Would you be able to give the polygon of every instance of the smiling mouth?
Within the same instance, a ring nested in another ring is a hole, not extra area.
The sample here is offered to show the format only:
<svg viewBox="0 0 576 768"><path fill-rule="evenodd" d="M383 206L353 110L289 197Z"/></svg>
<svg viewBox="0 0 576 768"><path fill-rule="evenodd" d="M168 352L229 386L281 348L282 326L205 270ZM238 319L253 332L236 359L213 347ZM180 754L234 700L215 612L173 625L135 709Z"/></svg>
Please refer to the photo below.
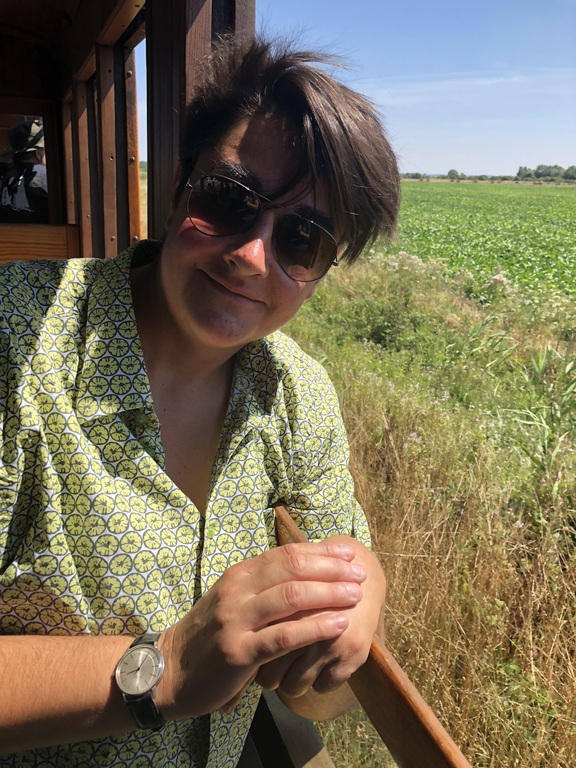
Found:
<svg viewBox="0 0 576 768"><path fill-rule="evenodd" d="M209 282L218 290L225 295L233 297L241 301L256 303L263 303L261 300L251 295L243 289L230 285L228 282L218 277L214 277L208 273L204 272Z"/></svg>

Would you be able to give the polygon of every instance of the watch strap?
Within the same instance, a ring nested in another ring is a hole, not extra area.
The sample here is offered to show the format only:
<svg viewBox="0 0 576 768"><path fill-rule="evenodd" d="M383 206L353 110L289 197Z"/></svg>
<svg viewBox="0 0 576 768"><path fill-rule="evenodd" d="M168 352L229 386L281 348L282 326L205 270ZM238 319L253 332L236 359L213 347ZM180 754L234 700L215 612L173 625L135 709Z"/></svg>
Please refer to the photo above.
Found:
<svg viewBox="0 0 576 768"><path fill-rule="evenodd" d="M155 702L155 695L156 691L155 688L150 691L140 696L136 696L122 693L123 699L133 718L137 726L142 729L159 730L166 724ZM152 645L157 649L157 642L161 633L158 632L154 633L148 633L137 637L132 643L130 647L142 644Z"/></svg>
<svg viewBox="0 0 576 768"><path fill-rule="evenodd" d="M131 696L124 694L124 700L137 726L142 729L159 730L166 724L155 702L153 692L150 692L140 697Z"/></svg>

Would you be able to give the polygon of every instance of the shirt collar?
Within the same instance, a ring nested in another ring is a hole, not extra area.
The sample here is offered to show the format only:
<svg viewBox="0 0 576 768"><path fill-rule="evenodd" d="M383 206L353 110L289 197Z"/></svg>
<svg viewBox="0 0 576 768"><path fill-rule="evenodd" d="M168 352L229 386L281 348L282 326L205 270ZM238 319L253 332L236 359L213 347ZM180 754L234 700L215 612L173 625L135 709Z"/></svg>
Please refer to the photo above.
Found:
<svg viewBox="0 0 576 768"><path fill-rule="evenodd" d="M85 330L85 350L78 376L78 388L77 411L79 417L85 421L113 415L123 411L142 409L153 410L152 397L134 313L129 275L131 267L151 261L159 253L160 243L153 241L143 241L128 249L114 259L103 261L90 289L87 299Z"/></svg>

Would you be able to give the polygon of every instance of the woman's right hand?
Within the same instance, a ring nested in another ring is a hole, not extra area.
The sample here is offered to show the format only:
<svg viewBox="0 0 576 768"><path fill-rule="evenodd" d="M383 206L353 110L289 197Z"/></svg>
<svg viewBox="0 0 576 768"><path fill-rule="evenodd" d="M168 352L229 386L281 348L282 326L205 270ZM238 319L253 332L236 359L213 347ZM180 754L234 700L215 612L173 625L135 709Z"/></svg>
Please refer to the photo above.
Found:
<svg viewBox="0 0 576 768"><path fill-rule="evenodd" d="M158 641L165 658L165 672L157 691L157 705L166 720L204 715L216 710L230 710L256 675L260 666L295 650L317 642L338 638L349 624L345 611L357 604L362 595L361 585L366 577L365 570L352 562L355 550L349 545L328 539L317 543L292 544L272 550L232 566L194 606L186 617L164 632Z"/></svg>

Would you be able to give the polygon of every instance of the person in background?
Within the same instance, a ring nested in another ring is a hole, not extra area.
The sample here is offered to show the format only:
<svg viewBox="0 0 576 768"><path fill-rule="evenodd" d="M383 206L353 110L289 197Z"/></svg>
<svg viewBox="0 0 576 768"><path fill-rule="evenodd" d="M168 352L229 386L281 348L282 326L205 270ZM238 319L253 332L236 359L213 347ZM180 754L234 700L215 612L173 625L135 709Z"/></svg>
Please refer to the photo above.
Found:
<svg viewBox="0 0 576 768"><path fill-rule="evenodd" d="M3 171L0 177L0 223L49 223L47 178L45 162L44 135L43 122L39 119L22 121L11 129L8 134L13 161L11 166Z"/></svg>
<svg viewBox="0 0 576 768"><path fill-rule="evenodd" d="M204 79L188 109L171 214L163 242L143 241L112 260L15 262L0 271L0 379L1 383L0 559L0 766L202 766L232 768L238 764L262 688L275 691L292 710L314 719L337 716L354 702L345 681L365 661L374 634L380 631L386 585L348 469L348 445L334 389L323 367L278 330L311 298L330 269L356 260L369 241L394 232L398 206L399 175L395 158L372 103L332 78L329 57L258 39L250 44L223 40L205 64ZM274 527L274 507L287 506L309 542L278 547Z"/></svg>

